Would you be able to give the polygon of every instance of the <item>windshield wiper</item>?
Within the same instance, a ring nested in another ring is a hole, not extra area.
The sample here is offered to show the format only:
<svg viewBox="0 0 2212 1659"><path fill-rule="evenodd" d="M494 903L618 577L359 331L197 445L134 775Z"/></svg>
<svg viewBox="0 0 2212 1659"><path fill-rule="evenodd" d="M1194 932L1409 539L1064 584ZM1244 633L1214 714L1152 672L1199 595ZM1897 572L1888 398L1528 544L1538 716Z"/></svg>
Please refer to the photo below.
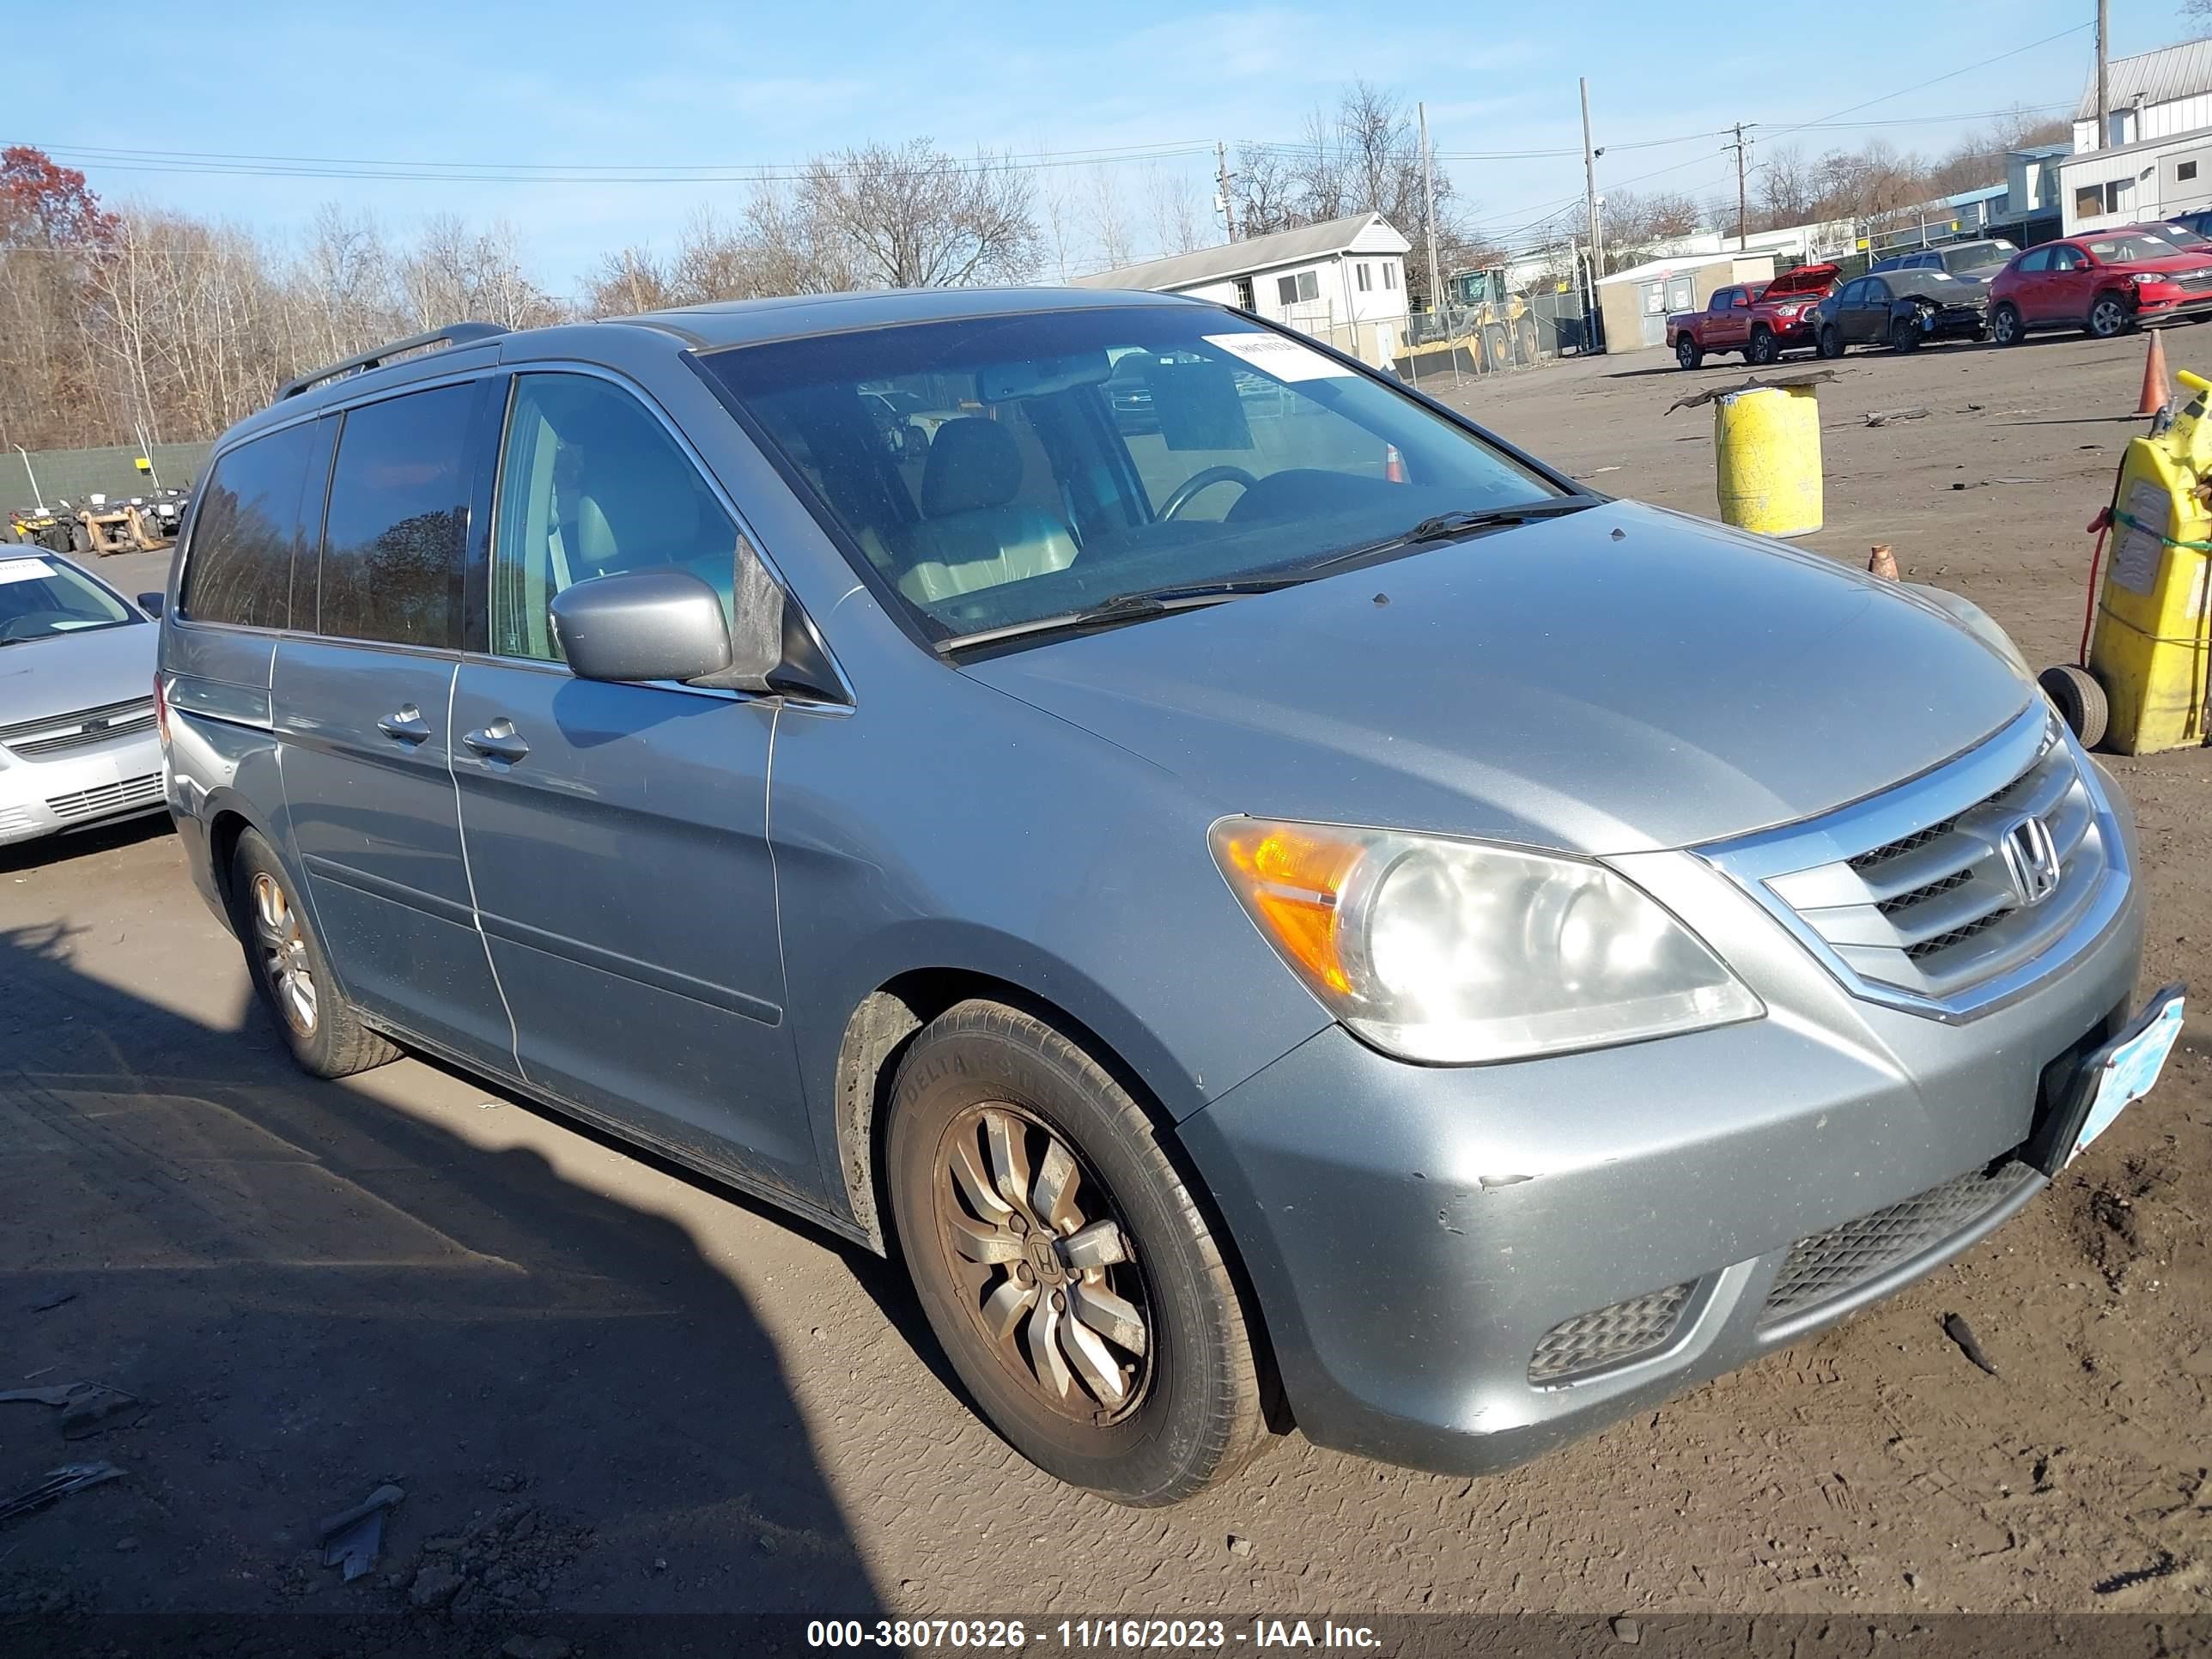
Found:
<svg viewBox="0 0 2212 1659"><path fill-rule="evenodd" d="M1075 610L953 636L937 643L935 649L942 655L1006 640L1117 626L1291 586L1309 579L1305 572L1292 575L1235 579L1133 591Z"/></svg>
<svg viewBox="0 0 2212 1659"><path fill-rule="evenodd" d="M1565 496L1504 507L1453 510L1421 520L1408 529L1377 541L1342 550L1307 567L1309 571L1340 565L1365 556L1426 542L1446 540L1481 530L1509 526L1585 510L1600 503L1590 496Z"/></svg>

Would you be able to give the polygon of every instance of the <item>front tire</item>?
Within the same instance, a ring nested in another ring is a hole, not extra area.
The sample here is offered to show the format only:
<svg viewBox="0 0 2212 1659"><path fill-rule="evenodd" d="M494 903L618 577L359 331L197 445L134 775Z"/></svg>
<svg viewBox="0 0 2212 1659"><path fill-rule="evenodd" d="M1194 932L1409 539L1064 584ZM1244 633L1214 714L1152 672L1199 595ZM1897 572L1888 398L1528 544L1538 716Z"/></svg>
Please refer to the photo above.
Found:
<svg viewBox="0 0 2212 1659"><path fill-rule="evenodd" d="M1990 337L1998 347L2005 348L2018 345L2025 337L2024 323L2020 313L2011 303L2006 302L1999 305L1992 313L1990 324Z"/></svg>
<svg viewBox="0 0 2212 1659"><path fill-rule="evenodd" d="M1675 352L1680 367L1686 370L1695 370L1701 367L1704 358L1704 349L1694 337L1686 334L1677 339Z"/></svg>
<svg viewBox="0 0 2212 1659"><path fill-rule="evenodd" d="M1890 330L1890 343L1893 349L1901 354L1917 351L1921 343L1921 332L1915 321L1909 318L1897 318L1893 319Z"/></svg>
<svg viewBox="0 0 2212 1659"><path fill-rule="evenodd" d="M2117 295L2107 293L2098 296L2093 304L2087 320L2085 331L2093 337L2102 340L2112 338L2125 331L2131 325L2132 317L2128 308Z"/></svg>
<svg viewBox="0 0 2212 1659"><path fill-rule="evenodd" d="M339 985L325 953L295 891L291 878L258 831L243 831L234 853L229 890L234 926L246 953L250 975L263 1003L301 1067L320 1078L341 1078L398 1058L399 1049L365 1026Z"/></svg>
<svg viewBox="0 0 2212 1659"><path fill-rule="evenodd" d="M914 1038L895 1082L885 1168L896 1236L930 1326L988 1421L1024 1456L1059 1479L1127 1505L1175 1504L1231 1475L1251 1455L1266 1432L1258 1361L1236 1288L1210 1226L1141 1108L1091 1056L1044 1022L997 1003L971 1000L944 1013Z"/></svg>
<svg viewBox="0 0 2212 1659"><path fill-rule="evenodd" d="M1746 355L1747 362L1762 367L1775 362L1782 356L1776 336L1771 329L1761 326L1753 330Z"/></svg>

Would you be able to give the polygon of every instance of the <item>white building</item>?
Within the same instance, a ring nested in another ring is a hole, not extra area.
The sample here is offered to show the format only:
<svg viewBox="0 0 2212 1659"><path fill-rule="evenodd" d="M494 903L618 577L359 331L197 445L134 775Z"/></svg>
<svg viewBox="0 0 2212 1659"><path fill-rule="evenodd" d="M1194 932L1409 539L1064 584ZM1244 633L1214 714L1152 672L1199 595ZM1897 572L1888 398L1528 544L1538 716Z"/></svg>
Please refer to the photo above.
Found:
<svg viewBox="0 0 2212 1659"><path fill-rule="evenodd" d="M1076 286L1097 289L1131 289L1188 295L1240 307L1322 338L1376 367L1387 366L1401 349L1408 313L1404 266L1410 243L1378 214L1370 213L1238 241L1073 279Z"/></svg>
<svg viewBox="0 0 2212 1659"><path fill-rule="evenodd" d="M2056 166L2063 235L2154 220L2212 206L2212 123L2198 128L2058 159Z"/></svg>
<svg viewBox="0 0 2212 1659"><path fill-rule="evenodd" d="M2212 40L2205 38L2109 62L2107 76L2109 129L2105 139L2106 148L2124 146L2212 127ZM2094 66L2074 119L2074 150L2085 153L2096 149L2096 85Z"/></svg>

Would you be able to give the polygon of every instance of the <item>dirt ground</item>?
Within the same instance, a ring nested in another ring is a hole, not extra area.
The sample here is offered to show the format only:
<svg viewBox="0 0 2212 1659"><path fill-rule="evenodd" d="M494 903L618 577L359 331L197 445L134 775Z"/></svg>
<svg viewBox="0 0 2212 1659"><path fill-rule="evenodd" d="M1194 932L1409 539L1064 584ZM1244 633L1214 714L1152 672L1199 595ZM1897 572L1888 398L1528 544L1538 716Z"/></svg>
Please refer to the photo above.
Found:
<svg viewBox="0 0 2212 1659"><path fill-rule="evenodd" d="M2212 1273L2203 1225L2212 1168L2212 1029L2192 1023L2163 1083L2042 1200L1953 1269L1852 1323L1510 1474L1470 1483L1383 1468L1285 1440L1228 1486L1170 1513L1133 1513L1077 1495L1027 1467L969 1413L896 1279L875 1261L700 1181L641 1159L444 1069L408 1060L339 1085L304 1079L252 1009L235 949L188 889L166 828L143 824L0 855L0 1389L97 1380L140 1402L72 1442L49 1407L0 1403L0 1492L70 1460L111 1459L125 1476L0 1526L0 1611L204 1609L496 1616L523 1633L544 1611L903 1614L1516 1612L2212 1611ZM2134 408L2142 343L2063 340L1850 358L1823 395L1829 525L1809 544L1856 562L1887 540L1910 576L1959 589L1988 608L2039 661L2070 655L2081 625L2087 538ZM1714 502L1708 411L1664 412L1684 391L1743 376L1740 364L1684 374L1656 352L1546 368L1459 395L1497 430L1612 492L1705 513ZM2116 765L2142 817L2154 925L2145 982L2206 975L2209 755ZM404 1488L374 1573L349 1585L316 1559L313 1523L389 1480ZM1941 1329L1949 1312L1968 1319L1999 1375L1975 1370ZM2212 364L2209 330L2172 339L2176 365ZM1869 429L1866 413L1914 406L1928 419Z"/></svg>

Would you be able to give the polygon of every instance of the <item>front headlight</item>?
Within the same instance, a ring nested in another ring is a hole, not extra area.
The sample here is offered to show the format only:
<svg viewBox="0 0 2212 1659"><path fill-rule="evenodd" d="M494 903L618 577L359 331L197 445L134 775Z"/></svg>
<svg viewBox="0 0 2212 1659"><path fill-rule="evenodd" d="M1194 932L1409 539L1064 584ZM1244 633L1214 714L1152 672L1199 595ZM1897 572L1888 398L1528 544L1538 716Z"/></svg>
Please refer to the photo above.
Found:
<svg viewBox="0 0 2212 1659"><path fill-rule="evenodd" d="M1213 824L1209 839L1216 861L1249 915L1291 968L1334 1015L1374 1046L1411 1060L1442 1064L1481 1063L1616 1044L1761 1017L1765 1007L1698 938L1640 890L1601 864L1498 845L1382 830L1229 817Z"/></svg>

